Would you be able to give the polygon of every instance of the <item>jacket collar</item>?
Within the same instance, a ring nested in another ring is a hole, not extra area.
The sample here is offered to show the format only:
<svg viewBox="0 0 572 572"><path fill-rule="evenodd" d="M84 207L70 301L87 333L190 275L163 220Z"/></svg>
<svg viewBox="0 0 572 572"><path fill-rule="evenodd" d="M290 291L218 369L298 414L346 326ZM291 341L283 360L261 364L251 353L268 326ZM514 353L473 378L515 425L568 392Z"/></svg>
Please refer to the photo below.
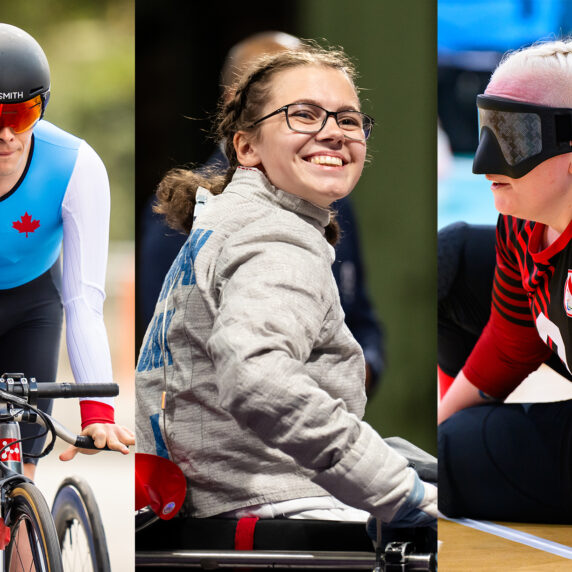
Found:
<svg viewBox="0 0 572 572"><path fill-rule="evenodd" d="M273 204L279 207L316 221L321 228L326 227L330 220L330 210L320 207L297 196L282 190L275 187L259 169L239 166L236 171L231 182L224 192L234 192L249 199Z"/></svg>

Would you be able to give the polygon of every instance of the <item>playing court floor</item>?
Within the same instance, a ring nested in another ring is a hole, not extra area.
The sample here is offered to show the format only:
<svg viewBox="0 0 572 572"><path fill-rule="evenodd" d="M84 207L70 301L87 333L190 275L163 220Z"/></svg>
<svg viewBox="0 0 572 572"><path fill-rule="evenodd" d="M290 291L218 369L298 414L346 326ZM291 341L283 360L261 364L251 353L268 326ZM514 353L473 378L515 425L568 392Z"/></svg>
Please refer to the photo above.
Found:
<svg viewBox="0 0 572 572"><path fill-rule="evenodd" d="M440 544L438 559L439 572L474 571L572 571L572 525L549 525L514 523L494 523L491 529L494 533L476 529L461 523L440 519L438 524ZM499 533L513 534L513 539L501 537ZM472 521L479 526L484 523Z"/></svg>
<svg viewBox="0 0 572 572"><path fill-rule="evenodd" d="M455 521L440 519L438 524L439 536L438 572L483 571L572 571L572 525L555 525L512 523L492 523L462 519ZM572 384L545 366L541 366L538 371L527 378L507 400L513 402L542 402L572 399Z"/></svg>

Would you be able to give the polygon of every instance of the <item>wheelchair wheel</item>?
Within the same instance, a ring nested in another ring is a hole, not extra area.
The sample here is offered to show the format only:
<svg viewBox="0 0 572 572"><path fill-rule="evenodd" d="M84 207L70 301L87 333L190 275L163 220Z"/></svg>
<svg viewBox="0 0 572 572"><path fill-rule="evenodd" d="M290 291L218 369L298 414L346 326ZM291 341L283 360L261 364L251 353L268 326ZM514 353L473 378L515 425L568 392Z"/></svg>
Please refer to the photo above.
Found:
<svg viewBox="0 0 572 572"><path fill-rule="evenodd" d="M93 492L87 483L78 477L71 477L65 479L61 484L56 494L52 508L52 512L62 557L64 572L110 572L110 564L105 534L101 517Z"/></svg>
<svg viewBox="0 0 572 572"><path fill-rule="evenodd" d="M9 494L9 507L6 513L6 525L10 528L11 536L10 542L4 553L5 570L9 572L40 571L59 572L63 571L59 545L53 521L45 499L36 487L29 483L24 483L15 487Z"/></svg>

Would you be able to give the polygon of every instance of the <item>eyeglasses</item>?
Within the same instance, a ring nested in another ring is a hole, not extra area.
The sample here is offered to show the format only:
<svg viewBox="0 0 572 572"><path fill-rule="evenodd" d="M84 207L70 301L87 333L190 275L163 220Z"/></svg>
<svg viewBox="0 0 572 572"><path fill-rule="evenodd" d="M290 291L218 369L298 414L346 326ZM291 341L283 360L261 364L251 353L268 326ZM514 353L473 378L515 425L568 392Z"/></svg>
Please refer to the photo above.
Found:
<svg viewBox="0 0 572 572"><path fill-rule="evenodd" d="M330 116L334 117L338 126L342 129L346 138L358 141L365 141L370 137L374 123L374 119L366 114L354 110L329 111L315 104L307 103L292 103L284 106L252 123L249 127L253 127L265 120L282 112L285 113L287 125L293 131L306 134L315 134L322 130Z"/></svg>
<svg viewBox="0 0 572 572"><path fill-rule="evenodd" d="M33 127L40 118L42 114L42 96L39 95L34 98L25 102L0 104L0 129L7 127L12 128L15 133L21 133Z"/></svg>

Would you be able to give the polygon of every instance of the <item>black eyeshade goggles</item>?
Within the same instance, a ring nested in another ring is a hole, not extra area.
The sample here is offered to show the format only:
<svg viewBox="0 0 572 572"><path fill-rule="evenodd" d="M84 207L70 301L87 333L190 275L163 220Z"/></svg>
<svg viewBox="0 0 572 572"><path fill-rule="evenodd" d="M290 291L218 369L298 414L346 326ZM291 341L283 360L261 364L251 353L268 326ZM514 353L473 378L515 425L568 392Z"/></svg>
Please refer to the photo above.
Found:
<svg viewBox="0 0 572 572"><path fill-rule="evenodd" d="M520 102L514 100L482 94L477 96L477 105L479 116L480 139L473 163L473 174L502 174L516 179L525 175L542 162L551 157L572 152L572 108L558 108Z"/></svg>

